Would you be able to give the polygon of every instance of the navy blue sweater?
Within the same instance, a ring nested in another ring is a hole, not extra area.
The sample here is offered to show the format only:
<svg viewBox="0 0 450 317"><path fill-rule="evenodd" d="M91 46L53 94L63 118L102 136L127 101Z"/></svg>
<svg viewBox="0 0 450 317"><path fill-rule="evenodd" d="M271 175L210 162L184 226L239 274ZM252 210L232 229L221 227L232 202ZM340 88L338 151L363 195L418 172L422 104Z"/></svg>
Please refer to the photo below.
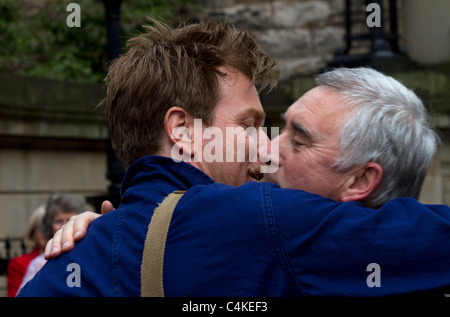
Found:
<svg viewBox="0 0 450 317"><path fill-rule="evenodd" d="M176 190L187 190L175 209L167 238L164 262L164 290L166 296L377 296L429 290L450 285L450 207L443 205L424 205L411 198L400 198L389 202L378 210L370 209L357 202L341 203L302 191L278 188L275 184L252 182L236 187L215 183L199 170L185 163L175 163L169 158L149 156L136 161L127 171L122 187L122 200L119 208L95 220L88 229L86 237L79 242L73 250L49 261L23 289L19 296L140 296L140 268L146 232L154 210L165 196Z"/></svg>

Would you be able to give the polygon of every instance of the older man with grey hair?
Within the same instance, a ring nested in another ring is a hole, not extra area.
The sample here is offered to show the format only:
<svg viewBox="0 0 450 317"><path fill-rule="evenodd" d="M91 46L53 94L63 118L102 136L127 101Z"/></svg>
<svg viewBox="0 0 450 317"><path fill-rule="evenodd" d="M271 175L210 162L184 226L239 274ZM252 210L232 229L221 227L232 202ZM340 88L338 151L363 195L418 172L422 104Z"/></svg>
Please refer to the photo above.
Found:
<svg viewBox="0 0 450 317"><path fill-rule="evenodd" d="M283 116L287 124L276 141L279 145L279 157L272 157L280 164L277 172L266 175L267 180L284 187L304 190L340 201L360 201L373 208L379 207L391 199L409 196L418 199L424 178L439 141L438 136L431 126L430 118L421 100L409 89L393 78L369 68L339 68L319 75L316 79L318 86L309 91L291 106Z"/></svg>

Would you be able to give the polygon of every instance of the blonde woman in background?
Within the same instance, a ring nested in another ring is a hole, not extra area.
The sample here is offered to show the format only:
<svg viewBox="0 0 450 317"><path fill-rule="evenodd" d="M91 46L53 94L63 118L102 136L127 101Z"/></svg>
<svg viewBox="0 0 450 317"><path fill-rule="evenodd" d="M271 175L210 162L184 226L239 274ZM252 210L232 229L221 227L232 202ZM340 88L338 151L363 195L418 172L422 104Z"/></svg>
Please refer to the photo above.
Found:
<svg viewBox="0 0 450 317"><path fill-rule="evenodd" d="M44 247L38 256L35 257L29 264L16 295L24 285L35 276L35 275L44 265L47 261L44 257L43 251L48 240L73 216L83 211L85 207L84 203L79 198L72 194L63 192L58 192L49 196L45 209L45 213L37 230L41 235L44 240Z"/></svg>
<svg viewBox="0 0 450 317"><path fill-rule="evenodd" d="M35 209L30 218L28 227L25 236L24 235L25 244L30 252L14 258L8 262L7 271L7 293L8 297L12 297L16 296L24 276L31 261L44 252L45 247L47 240L38 229L42 222L43 217L45 213L45 204Z"/></svg>

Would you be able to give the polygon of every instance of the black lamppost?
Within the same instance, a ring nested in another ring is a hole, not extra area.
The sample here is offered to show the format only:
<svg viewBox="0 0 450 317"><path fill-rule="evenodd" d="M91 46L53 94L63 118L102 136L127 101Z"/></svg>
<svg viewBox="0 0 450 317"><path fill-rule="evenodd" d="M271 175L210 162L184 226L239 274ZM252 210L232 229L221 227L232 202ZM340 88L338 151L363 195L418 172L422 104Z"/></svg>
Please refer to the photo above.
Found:
<svg viewBox="0 0 450 317"><path fill-rule="evenodd" d="M100 212L101 203L105 200L111 201L116 208L120 202L120 192L122 180L125 172L124 166L116 156L111 144L110 138L108 136L107 143L107 168L106 177L110 182L107 194L87 198L87 201L94 206L97 212ZM103 2L105 9L105 13L107 33L107 58L109 63L119 56L121 52L120 27L120 7L123 0L100 0Z"/></svg>
<svg viewBox="0 0 450 317"><path fill-rule="evenodd" d="M102 0L105 7L105 12L107 32L107 51L108 63L112 62L116 58L120 55L121 51L120 28L120 7L123 0ZM107 144L107 177L111 182L108 191L109 193L114 195L118 194L120 197L120 190L121 184L124 174L124 166L117 158L111 145L111 141L108 137Z"/></svg>
<svg viewBox="0 0 450 317"><path fill-rule="evenodd" d="M113 60L120 55L121 51L120 28L120 7L123 0L101 0L104 4L105 8L105 13L107 32L107 50L108 62Z"/></svg>
<svg viewBox="0 0 450 317"><path fill-rule="evenodd" d="M386 26L385 21L383 0L373 0L372 4L373 3L377 4L381 11L380 18L381 22L379 27L371 27L370 30L371 48L372 58L380 57L391 57L394 53L392 49L389 44L388 35L385 28ZM391 7L397 2L396 1L390 1ZM393 20L391 16L391 21ZM392 24L391 27L392 30ZM394 31L397 32L397 30ZM397 41L397 39L394 40Z"/></svg>

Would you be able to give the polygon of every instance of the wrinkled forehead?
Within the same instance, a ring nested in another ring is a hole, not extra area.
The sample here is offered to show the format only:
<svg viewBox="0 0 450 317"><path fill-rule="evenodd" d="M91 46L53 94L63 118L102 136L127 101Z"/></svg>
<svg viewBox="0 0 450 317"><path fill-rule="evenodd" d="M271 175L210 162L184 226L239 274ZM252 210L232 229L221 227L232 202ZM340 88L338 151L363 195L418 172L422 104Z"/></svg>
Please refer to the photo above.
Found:
<svg viewBox="0 0 450 317"><path fill-rule="evenodd" d="M336 91L330 88L323 86L318 86L308 91L304 94L290 106L286 112L286 114L290 112L293 114L300 111L310 112L316 116L326 118L337 115L343 112L351 112L352 108L349 104L345 97L344 97Z"/></svg>
<svg viewBox="0 0 450 317"><path fill-rule="evenodd" d="M345 98L335 91L329 88L323 86L319 86L307 92L289 107L285 114L285 120L295 122L318 134L325 136L340 131L347 121L353 109L348 104Z"/></svg>

